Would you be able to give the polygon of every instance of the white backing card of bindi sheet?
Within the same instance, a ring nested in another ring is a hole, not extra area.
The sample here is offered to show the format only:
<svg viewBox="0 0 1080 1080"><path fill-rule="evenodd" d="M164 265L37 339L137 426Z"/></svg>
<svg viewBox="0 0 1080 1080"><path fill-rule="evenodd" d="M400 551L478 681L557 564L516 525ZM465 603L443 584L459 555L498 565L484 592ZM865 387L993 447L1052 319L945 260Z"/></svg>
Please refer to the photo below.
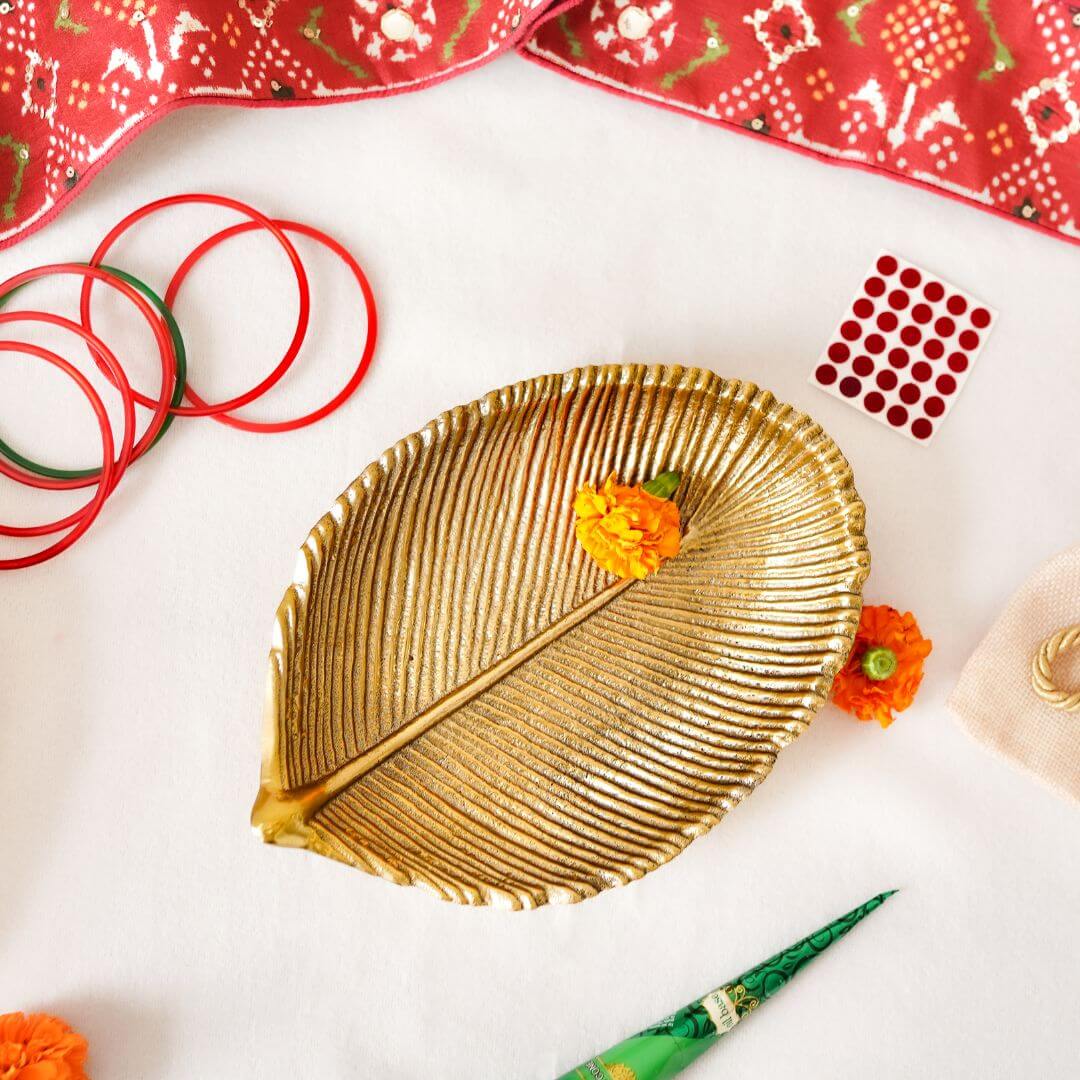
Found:
<svg viewBox="0 0 1080 1080"><path fill-rule="evenodd" d="M848 310L821 355L810 378L812 384L916 442L930 442L943 423L970 374L997 319L997 311L957 287L887 251L880 252Z"/></svg>

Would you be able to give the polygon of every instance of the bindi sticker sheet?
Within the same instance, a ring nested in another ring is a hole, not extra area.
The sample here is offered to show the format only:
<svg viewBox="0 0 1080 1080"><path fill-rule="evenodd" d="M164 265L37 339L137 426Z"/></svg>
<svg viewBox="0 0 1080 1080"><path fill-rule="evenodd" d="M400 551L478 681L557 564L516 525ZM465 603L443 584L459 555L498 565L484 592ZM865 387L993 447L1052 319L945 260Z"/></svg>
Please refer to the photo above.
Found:
<svg viewBox="0 0 1080 1080"><path fill-rule="evenodd" d="M884 250L877 258L850 307L820 357L809 381L833 396L842 399L888 427L922 444L932 440L956 401L996 321L998 312L959 288Z"/></svg>

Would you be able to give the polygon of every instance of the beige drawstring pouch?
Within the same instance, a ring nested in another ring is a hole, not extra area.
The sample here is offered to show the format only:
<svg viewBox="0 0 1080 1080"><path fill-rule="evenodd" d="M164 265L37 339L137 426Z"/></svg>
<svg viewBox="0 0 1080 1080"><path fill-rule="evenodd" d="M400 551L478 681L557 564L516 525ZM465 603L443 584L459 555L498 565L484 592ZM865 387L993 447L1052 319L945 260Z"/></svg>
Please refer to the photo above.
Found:
<svg viewBox="0 0 1080 1080"><path fill-rule="evenodd" d="M974 738L1067 796L1080 801L1080 609L1080 545L1049 560L1017 591L967 663L948 702L960 722Z"/></svg>

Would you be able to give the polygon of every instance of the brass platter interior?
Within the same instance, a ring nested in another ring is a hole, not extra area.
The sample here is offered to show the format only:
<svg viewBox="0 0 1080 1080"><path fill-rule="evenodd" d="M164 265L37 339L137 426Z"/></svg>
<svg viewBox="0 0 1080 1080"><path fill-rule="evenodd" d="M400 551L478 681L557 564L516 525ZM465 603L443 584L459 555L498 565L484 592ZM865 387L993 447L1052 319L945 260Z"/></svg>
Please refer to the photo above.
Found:
<svg viewBox="0 0 1080 1080"><path fill-rule="evenodd" d="M805 730L851 648L869 562L861 504L847 462L818 424L763 390L695 368L608 365L520 382L445 413L386 452L352 483L310 533L277 614L269 666L261 785L251 819L265 841L305 848L451 901L518 908L581 899L645 875L705 832L767 775L780 749ZM646 581L621 582L599 568L576 543L571 502L579 486L614 473L630 484L669 469L684 476L676 495L684 527L683 550Z"/></svg>

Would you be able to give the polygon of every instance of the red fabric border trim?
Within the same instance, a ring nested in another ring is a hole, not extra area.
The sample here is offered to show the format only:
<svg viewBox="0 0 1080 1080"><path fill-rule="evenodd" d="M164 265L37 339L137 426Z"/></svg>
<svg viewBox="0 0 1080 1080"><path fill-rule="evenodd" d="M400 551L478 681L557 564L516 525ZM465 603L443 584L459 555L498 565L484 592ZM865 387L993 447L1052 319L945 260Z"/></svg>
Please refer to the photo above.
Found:
<svg viewBox="0 0 1080 1080"><path fill-rule="evenodd" d="M739 124L722 118L700 115L673 102L640 95L627 86L615 86L574 69L554 62L547 56L530 50L526 44L518 48L518 53L531 62L591 87L598 87L617 96L670 111L686 118L737 132L831 165L846 167L873 174L879 173L891 179L953 200L963 205L987 212L1012 224L1019 224L1046 236L1080 246L1080 237L1074 237L1057 229L1023 219L1000 209L937 185L900 173L885 166L851 160L828 154L781 139L773 138L750 131ZM571 0L571 7L577 0Z"/></svg>

